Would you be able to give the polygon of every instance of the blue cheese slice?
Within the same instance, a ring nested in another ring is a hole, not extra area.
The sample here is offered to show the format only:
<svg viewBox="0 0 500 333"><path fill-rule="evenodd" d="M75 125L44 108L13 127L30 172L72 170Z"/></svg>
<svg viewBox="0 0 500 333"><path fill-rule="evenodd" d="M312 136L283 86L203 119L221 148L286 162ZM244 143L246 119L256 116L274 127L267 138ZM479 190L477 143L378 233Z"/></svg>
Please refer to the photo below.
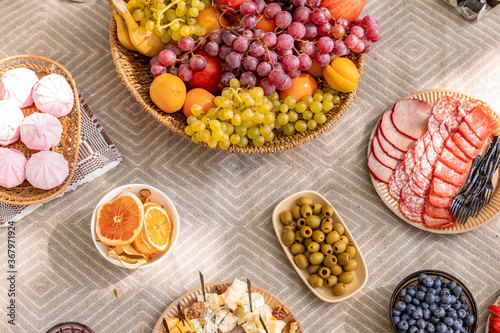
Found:
<svg viewBox="0 0 500 333"><path fill-rule="evenodd" d="M231 310L235 311L238 304L238 300L244 295L247 288L246 284L236 279L235 279L232 285L228 288L226 296L224 302L225 300L225 305L227 305Z"/></svg>
<svg viewBox="0 0 500 333"><path fill-rule="evenodd" d="M231 312L229 312L224 318L218 327L221 332L224 333L228 333L232 331L237 325L238 321L238 317L236 316Z"/></svg>
<svg viewBox="0 0 500 333"><path fill-rule="evenodd" d="M261 294L257 293L251 293L252 302L253 310L257 310L264 305L265 305L265 301L263 296ZM243 309L245 313L250 311L250 307L248 294L246 292L238 301L238 305L243 308Z"/></svg>
<svg viewBox="0 0 500 333"><path fill-rule="evenodd" d="M213 311L217 310L220 306L224 304L223 300L220 296L215 293L207 293L206 296L206 300L208 300L204 303L206 308L207 307ZM203 295L201 295L203 294L197 295L197 301L203 302Z"/></svg>
<svg viewBox="0 0 500 333"><path fill-rule="evenodd" d="M218 326L223 320L230 311L230 309L226 308L222 308L218 310L215 315L215 325Z"/></svg>

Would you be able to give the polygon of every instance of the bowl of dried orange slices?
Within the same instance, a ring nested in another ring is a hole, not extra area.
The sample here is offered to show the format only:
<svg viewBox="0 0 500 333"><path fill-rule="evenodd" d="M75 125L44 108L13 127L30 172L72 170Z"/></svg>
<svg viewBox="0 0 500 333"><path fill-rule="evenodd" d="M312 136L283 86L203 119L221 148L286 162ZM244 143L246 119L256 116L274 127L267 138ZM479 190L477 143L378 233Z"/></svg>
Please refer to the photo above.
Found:
<svg viewBox="0 0 500 333"><path fill-rule="evenodd" d="M142 184L128 184L116 188L109 192L99 201L92 215L91 228L91 234L95 245L100 254L110 262L118 266L133 269L150 266L161 262L175 246L179 232L179 216L173 203L165 193L154 187Z"/></svg>

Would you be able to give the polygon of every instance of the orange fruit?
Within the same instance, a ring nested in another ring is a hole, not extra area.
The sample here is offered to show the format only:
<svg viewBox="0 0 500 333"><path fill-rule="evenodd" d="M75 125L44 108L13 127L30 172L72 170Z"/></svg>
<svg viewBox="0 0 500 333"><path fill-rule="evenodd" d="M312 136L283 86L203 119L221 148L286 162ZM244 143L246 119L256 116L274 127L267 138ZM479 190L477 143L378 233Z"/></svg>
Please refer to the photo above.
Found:
<svg viewBox="0 0 500 333"><path fill-rule="evenodd" d="M171 74L162 74L154 79L150 87L150 97L154 104L163 111L167 113L172 113L177 111L182 108L186 97L186 87L183 81L178 77Z"/></svg>
<svg viewBox="0 0 500 333"><path fill-rule="evenodd" d="M132 243L133 241L141 231L143 227L144 215L143 205L139 198L128 189L123 192L116 198L98 207L96 214L96 235L99 240L106 245L111 246L123 246Z"/></svg>
<svg viewBox="0 0 500 333"><path fill-rule="evenodd" d="M301 100L304 96L308 95L312 96L315 90L318 86L316 81L314 77L306 73L301 73L299 77L292 79L292 84L290 88L279 93L280 99L283 100L290 95L296 98L297 102Z"/></svg>
<svg viewBox="0 0 500 333"><path fill-rule="evenodd" d="M323 68L319 65L315 59L312 59L312 63L310 68L306 72L315 77L322 77L323 75Z"/></svg>
<svg viewBox="0 0 500 333"><path fill-rule="evenodd" d="M150 256L160 252L155 250L148 245L146 243L142 235L142 233L140 233L134 240L132 244L138 252L142 253L142 254Z"/></svg>
<svg viewBox="0 0 500 333"><path fill-rule="evenodd" d="M219 25L214 7L210 6L211 7L206 8L200 12L196 18L197 24L205 28L205 32L206 34L210 33L214 29L221 29L220 25ZM218 16L220 21L223 26L229 26L230 24L229 20L224 16L223 17L219 12Z"/></svg>
<svg viewBox="0 0 500 333"><path fill-rule="evenodd" d="M330 87L338 91L343 92L350 92L354 90L359 80L360 76L355 64L351 60L347 58L338 58L333 60L330 64L323 69L323 75L326 81Z"/></svg>
<svg viewBox="0 0 500 333"><path fill-rule="evenodd" d="M144 224L141 232L142 240L150 248L154 251L162 252L168 248L170 236L170 219L165 209L158 205L150 205L145 209L144 216Z"/></svg>
<svg viewBox="0 0 500 333"><path fill-rule="evenodd" d="M274 31L276 27L274 20L262 16L258 18L257 26L256 24L255 29L260 29L264 30L268 32L274 32Z"/></svg>
<svg viewBox="0 0 500 333"><path fill-rule="evenodd" d="M195 104L201 105L205 114L211 108L216 106L214 103L215 96L208 91L202 88L195 88L188 91L186 97L185 102L183 108L183 112L186 117L192 116L191 107Z"/></svg>

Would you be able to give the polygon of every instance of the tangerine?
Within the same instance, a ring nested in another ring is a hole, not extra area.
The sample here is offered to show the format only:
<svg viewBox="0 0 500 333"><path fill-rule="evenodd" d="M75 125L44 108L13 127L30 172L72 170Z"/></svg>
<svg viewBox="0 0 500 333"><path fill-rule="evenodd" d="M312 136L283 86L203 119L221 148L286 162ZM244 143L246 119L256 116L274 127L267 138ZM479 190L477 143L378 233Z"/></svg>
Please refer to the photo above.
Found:
<svg viewBox="0 0 500 333"><path fill-rule="evenodd" d="M322 77L323 75L323 69L313 57L311 67L306 72L315 77Z"/></svg>
<svg viewBox="0 0 500 333"><path fill-rule="evenodd" d="M206 113L211 108L216 106L214 103L215 96L208 91L202 88L195 88L188 91L186 97L183 108L183 112L186 117L192 116L191 108L194 104L198 104L203 108L203 112Z"/></svg>
<svg viewBox="0 0 500 333"><path fill-rule="evenodd" d="M209 6L211 7L206 8L200 12L196 18L197 24L205 28L206 35L214 29L219 29L223 28L219 25L214 6ZM222 26L229 26L230 24L229 20L224 16L220 14L219 19Z"/></svg>
<svg viewBox="0 0 500 333"><path fill-rule="evenodd" d="M308 95L312 96L314 94L314 90L318 87L317 83L314 77L306 73L301 73L299 77L292 79L292 84L290 88L279 93L281 101L282 100L289 96L293 96L296 98L297 102L301 100L304 96Z"/></svg>
<svg viewBox="0 0 500 333"><path fill-rule="evenodd" d="M167 113L172 113L177 111L182 108L186 97L186 87L183 81L178 77L171 74L162 74L154 79L150 87L150 97L154 104L163 111Z"/></svg>
<svg viewBox="0 0 500 333"><path fill-rule="evenodd" d="M110 246L123 246L132 243L133 241L141 231L143 227L144 215L143 205L139 198L128 189L114 199L98 207L96 214L96 237L104 244Z"/></svg>

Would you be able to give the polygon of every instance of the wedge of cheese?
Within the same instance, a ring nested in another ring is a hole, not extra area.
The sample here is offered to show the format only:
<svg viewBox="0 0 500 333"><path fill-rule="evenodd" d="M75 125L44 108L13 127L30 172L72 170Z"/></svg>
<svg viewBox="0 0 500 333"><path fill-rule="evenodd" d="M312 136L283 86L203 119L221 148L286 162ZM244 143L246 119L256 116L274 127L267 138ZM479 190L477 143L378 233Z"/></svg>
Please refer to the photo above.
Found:
<svg viewBox="0 0 500 333"><path fill-rule="evenodd" d="M238 322L238 317L236 316L231 312L229 312L224 318L218 327L221 332L224 333L228 333L230 332L237 326Z"/></svg>
<svg viewBox="0 0 500 333"><path fill-rule="evenodd" d="M251 293L252 303L253 309L254 311L265 305L265 301L263 296L261 294L257 293ZM238 301L238 305L242 308L243 308L244 312L248 312L250 311L250 307L248 293L245 293Z"/></svg>
<svg viewBox="0 0 500 333"><path fill-rule="evenodd" d="M238 301L245 293L247 288L246 284L236 279L235 279L232 285L228 288L227 293L225 297L225 305L226 305L233 311L237 308L238 302Z"/></svg>

